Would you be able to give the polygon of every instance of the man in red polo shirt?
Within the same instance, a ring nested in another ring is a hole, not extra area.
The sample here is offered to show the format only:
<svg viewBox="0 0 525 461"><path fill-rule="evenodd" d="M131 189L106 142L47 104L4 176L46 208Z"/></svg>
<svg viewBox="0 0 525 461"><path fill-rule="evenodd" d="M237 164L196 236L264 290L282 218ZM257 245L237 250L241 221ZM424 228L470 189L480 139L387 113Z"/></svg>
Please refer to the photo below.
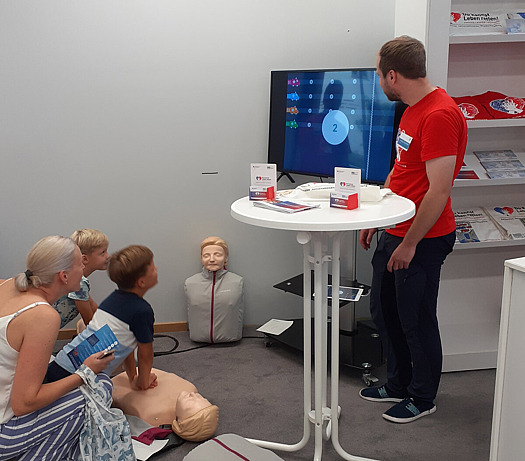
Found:
<svg viewBox="0 0 525 461"><path fill-rule="evenodd" d="M431 84L426 75L426 54L422 43L410 37L402 36L385 43L378 54L377 67L381 88L390 100L401 101L408 105L401 119L396 143L397 155L394 166L385 183L394 193L412 200L416 206L416 213L414 217L382 233L372 260L373 272L371 303L371 314L380 334L387 357L387 381L384 386L361 389L360 396L367 400L397 403L382 415L387 420L399 423L410 422L436 411L435 403L442 367L442 351L437 316L437 301L441 266L453 247L455 239L455 223L450 201L451 188L463 162L467 139L467 126L460 109L444 90ZM361 230L360 242L364 249L369 249L372 238L377 229Z"/></svg>

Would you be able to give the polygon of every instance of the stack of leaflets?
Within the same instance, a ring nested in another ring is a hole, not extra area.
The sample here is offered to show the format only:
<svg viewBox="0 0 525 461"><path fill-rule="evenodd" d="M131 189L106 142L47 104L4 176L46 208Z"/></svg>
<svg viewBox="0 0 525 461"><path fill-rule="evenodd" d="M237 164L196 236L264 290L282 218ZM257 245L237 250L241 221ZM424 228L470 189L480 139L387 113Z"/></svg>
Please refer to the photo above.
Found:
<svg viewBox="0 0 525 461"><path fill-rule="evenodd" d="M504 240L504 238L501 232L488 215L481 207L474 207L469 209L462 209L454 210L454 214L456 223L456 243L467 243Z"/></svg>
<svg viewBox="0 0 525 461"><path fill-rule="evenodd" d="M525 239L525 206L496 206L489 208L484 208L485 211L490 217L503 234L506 239Z"/></svg>
<svg viewBox="0 0 525 461"><path fill-rule="evenodd" d="M313 208L317 208L321 205L317 204L312 204L302 203L286 200L273 200L269 201L253 201L254 206L287 213L295 213L301 211L308 210Z"/></svg>
<svg viewBox="0 0 525 461"><path fill-rule="evenodd" d="M484 168L489 178L493 179L516 178L525 178L525 167L512 150L497 150L493 151L474 151L474 153Z"/></svg>

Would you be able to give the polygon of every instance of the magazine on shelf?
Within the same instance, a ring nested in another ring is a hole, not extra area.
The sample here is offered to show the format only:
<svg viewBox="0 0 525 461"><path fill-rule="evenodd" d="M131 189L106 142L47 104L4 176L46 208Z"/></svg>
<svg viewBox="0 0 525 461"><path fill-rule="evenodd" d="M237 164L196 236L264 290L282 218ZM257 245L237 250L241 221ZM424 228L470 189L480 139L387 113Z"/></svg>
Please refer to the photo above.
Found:
<svg viewBox="0 0 525 461"><path fill-rule="evenodd" d="M507 34L525 34L525 20L524 18L520 18L518 19L506 19L506 22Z"/></svg>
<svg viewBox="0 0 525 461"><path fill-rule="evenodd" d="M488 241L495 241L504 240L504 236L486 212L480 207L473 207L473 208L453 210L456 223L456 242L461 243L468 243Z"/></svg>
<svg viewBox="0 0 525 461"><path fill-rule="evenodd" d="M518 158L514 152L509 149L504 150L494 150L490 151L486 150L482 151L473 151L473 154L477 157L479 161L491 161L514 160L518 160Z"/></svg>
<svg viewBox="0 0 525 461"><path fill-rule="evenodd" d="M489 11L479 12L481 11L454 11L450 13L449 36L462 35L477 35L506 34L506 14L502 11L493 12Z"/></svg>
<svg viewBox="0 0 525 461"><path fill-rule="evenodd" d="M525 239L525 206L496 206L492 207L485 207L484 210L490 217L506 238L511 239Z"/></svg>
<svg viewBox="0 0 525 461"><path fill-rule="evenodd" d="M472 169L465 169L461 168L456 178L457 179L470 179L468 180L475 179L479 179L479 177L477 173Z"/></svg>
<svg viewBox="0 0 525 461"><path fill-rule="evenodd" d="M472 226L469 222L456 222L456 243L460 243L462 244L467 243L471 243L480 242L480 241Z"/></svg>
<svg viewBox="0 0 525 461"><path fill-rule="evenodd" d="M78 369L87 357L97 352L106 352L114 349L119 343L110 327L107 324L96 331L79 344L67 354L75 369Z"/></svg>
<svg viewBox="0 0 525 461"><path fill-rule="evenodd" d="M493 160L485 161L480 161L481 164L488 173L494 172L511 171L516 171L525 170L525 166L520 162L522 161L515 159L517 160L509 160L491 161Z"/></svg>
<svg viewBox="0 0 525 461"><path fill-rule="evenodd" d="M302 211L308 210L319 207L319 204L311 204L303 203L287 200L273 200L271 201L259 201L253 202L254 206L286 213L294 213Z"/></svg>
<svg viewBox="0 0 525 461"><path fill-rule="evenodd" d="M488 175L490 179L504 179L521 178L525 178L525 169L520 169L522 170L504 171L493 171L487 172L487 176Z"/></svg>

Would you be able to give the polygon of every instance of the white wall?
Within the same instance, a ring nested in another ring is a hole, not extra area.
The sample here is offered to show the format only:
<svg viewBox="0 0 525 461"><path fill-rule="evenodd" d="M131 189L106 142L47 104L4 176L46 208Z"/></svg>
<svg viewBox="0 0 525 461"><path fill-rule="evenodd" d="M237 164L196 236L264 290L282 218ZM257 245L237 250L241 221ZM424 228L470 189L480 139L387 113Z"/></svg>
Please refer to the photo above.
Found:
<svg viewBox="0 0 525 461"><path fill-rule="evenodd" d="M271 286L302 271L302 252L291 232L255 228L231 219L229 204L248 193L249 163L266 161L268 129L269 79L271 69L374 66L378 47L393 36L394 1L378 0L371 7L369 0L224 0L182 0L68 1L7 0L0 2L0 229L0 278L25 270L25 255L33 242L48 234L68 235L77 228L92 227L108 234L111 252L133 243L146 244L155 252L160 284L145 296L154 306L157 322L186 321L183 280L200 270L199 242L208 235L220 235L228 241L231 253L229 269L245 277L247 291L245 324L258 324L272 317L296 316L301 314L301 298L275 291ZM91 275L93 298L99 303L114 287L103 272ZM285 179L278 188L289 187ZM202 175L215 170L218 175Z"/></svg>

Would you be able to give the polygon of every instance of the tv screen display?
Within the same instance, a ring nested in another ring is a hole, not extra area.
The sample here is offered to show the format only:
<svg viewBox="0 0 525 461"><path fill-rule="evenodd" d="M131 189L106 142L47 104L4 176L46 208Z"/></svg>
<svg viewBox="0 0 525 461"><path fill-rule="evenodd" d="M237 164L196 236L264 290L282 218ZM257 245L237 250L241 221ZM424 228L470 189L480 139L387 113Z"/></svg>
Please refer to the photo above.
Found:
<svg viewBox="0 0 525 461"><path fill-rule="evenodd" d="M293 70L271 71L270 119L268 162L277 164L278 171L324 177L334 177L334 167L361 168L362 182L380 184L384 182L393 164L398 121L405 106L389 101L380 87L379 78L374 68L353 69Z"/></svg>

